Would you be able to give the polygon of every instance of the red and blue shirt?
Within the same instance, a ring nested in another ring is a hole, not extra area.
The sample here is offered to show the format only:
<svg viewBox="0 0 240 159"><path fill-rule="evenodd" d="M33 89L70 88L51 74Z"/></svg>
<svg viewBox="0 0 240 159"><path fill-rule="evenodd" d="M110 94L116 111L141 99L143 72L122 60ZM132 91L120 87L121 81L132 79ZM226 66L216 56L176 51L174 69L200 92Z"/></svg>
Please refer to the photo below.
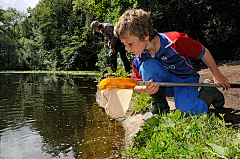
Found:
<svg viewBox="0 0 240 159"><path fill-rule="evenodd" d="M187 36L187 34L183 33L176 32L174 31L175 32L159 33L158 34L160 38L161 46L159 50L155 54L155 58L159 60L164 67L172 74L180 78L186 78L192 76L197 78L198 79L199 78L199 74L197 72L193 71L193 67L191 63L190 58L192 58L198 60L202 58L205 53L205 47L200 43L195 41ZM132 77L133 79L142 80L141 76L139 74L139 69L142 63L146 60L150 58L152 58L150 54L146 52L143 52L140 56L135 56L132 64L133 66L133 72Z"/></svg>

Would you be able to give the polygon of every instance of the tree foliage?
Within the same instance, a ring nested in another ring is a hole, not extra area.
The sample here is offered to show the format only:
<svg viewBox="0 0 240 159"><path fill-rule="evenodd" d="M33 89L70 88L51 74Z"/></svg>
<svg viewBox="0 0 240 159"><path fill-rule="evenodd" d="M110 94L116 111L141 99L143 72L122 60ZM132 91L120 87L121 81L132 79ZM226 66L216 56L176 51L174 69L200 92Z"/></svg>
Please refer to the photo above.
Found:
<svg viewBox="0 0 240 159"><path fill-rule="evenodd" d="M239 15L240 2L237 0L231 0L226 3L226 2L222 0L218 1L212 0L178 0L164 1L153 0L149 1L138 1L138 8L144 8L152 13L153 24L156 29L160 32L164 32L171 31L175 30L180 32L184 32L194 39L200 41L204 46L208 48L216 59L239 59L239 31L238 31L240 19L236 16Z"/></svg>
<svg viewBox="0 0 240 159"><path fill-rule="evenodd" d="M104 23L109 23L114 24L125 11L131 8L140 8L151 12L152 21L155 28L160 32L177 31L186 33L192 38L200 42L209 49L215 59L239 59L239 32L238 30L240 21L239 16L240 1L236 0L229 0L227 3L222 0L218 1L212 0L173 0L169 1L149 0L144 1L132 0L114 0L112 1L102 0L40 0L35 8L28 8L28 14L22 13L13 8L9 8L5 10L0 9L0 69L33 69L56 70L95 70L104 69L108 64L108 56L102 48L107 41L101 34L93 32L89 27L90 23L94 20ZM131 58L130 53L127 57Z"/></svg>

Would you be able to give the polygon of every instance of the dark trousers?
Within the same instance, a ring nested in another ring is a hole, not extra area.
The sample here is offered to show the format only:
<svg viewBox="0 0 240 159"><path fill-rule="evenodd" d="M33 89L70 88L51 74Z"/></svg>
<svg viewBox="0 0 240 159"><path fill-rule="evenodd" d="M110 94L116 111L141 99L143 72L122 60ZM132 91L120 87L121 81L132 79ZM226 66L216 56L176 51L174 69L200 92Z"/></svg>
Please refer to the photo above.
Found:
<svg viewBox="0 0 240 159"><path fill-rule="evenodd" d="M117 53L119 52L121 60L122 60L125 68L125 71L129 73L131 68L130 65L130 63L126 55L126 52L124 44L118 39L116 43L114 48L116 51L116 53L115 54L111 54L111 52L109 52L110 65L112 70L114 71L112 72L116 72L117 68Z"/></svg>

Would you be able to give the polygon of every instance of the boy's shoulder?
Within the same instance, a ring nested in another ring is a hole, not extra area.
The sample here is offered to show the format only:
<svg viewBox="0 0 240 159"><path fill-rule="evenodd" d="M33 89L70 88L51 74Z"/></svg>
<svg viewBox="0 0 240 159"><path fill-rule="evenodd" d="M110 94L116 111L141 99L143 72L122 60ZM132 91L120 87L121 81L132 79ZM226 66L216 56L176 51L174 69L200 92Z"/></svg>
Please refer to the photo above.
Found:
<svg viewBox="0 0 240 159"><path fill-rule="evenodd" d="M164 40L165 38L165 41L168 41L167 46L172 45L176 45L177 43L178 47L180 45L191 45L193 41L195 42L197 41L195 41L189 37L186 33L181 33L176 31L172 31L172 32L161 33Z"/></svg>
<svg viewBox="0 0 240 159"><path fill-rule="evenodd" d="M187 37L187 34L178 32L176 31L173 31L169 32L161 33L164 35L172 41L173 41L182 37Z"/></svg>

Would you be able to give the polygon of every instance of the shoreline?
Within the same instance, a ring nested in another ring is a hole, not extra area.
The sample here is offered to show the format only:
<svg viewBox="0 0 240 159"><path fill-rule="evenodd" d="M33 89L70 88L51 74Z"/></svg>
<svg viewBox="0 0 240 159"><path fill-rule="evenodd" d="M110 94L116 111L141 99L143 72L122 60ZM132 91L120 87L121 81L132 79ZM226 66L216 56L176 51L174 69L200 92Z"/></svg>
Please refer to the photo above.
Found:
<svg viewBox="0 0 240 159"><path fill-rule="evenodd" d="M128 112L126 112L126 116L123 118L116 119L117 121L121 123L125 131L125 139L126 143L125 144L125 148L129 148L127 147L132 144L131 138L138 132L140 128L144 123L143 119L148 112L142 115L143 114L132 115ZM104 108L104 105L102 100L101 93L99 89L98 88L95 97L96 95L96 100L100 107ZM131 102L130 100L130 104L129 108L132 106Z"/></svg>
<svg viewBox="0 0 240 159"><path fill-rule="evenodd" d="M151 111L148 111L143 114L139 114L131 115L131 113L129 112L127 112L124 120L123 121L119 121L122 123L125 130L126 131L125 136L126 143L125 148L127 149L129 146L130 144L132 147L132 139L135 134L140 130L141 130L141 126L144 125L144 117ZM171 100L173 99L171 98L167 98L168 103L170 107L170 111L176 110L175 109L175 102ZM129 109L132 105L132 104L130 101L130 105Z"/></svg>
<svg viewBox="0 0 240 159"><path fill-rule="evenodd" d="M143 120L145 116L150 112L148 111L143 114L138 114L132 115L130 114L132 113L127 111L125 117L123 118L115 119L119 122L120 122L125 130L125 141L126 141L125 145L125 149L128 149L130 144L132 147L132 139L135 134L140 130L141 130L141 126L144 125L144 120ZM96 95L96 100L100 107L104 108L104 106L101 95L101 93L98 88L95 97ZM169 106L170 106L170 110L175 110L175 104L173 100L172 102L172 98L167 98ZM132 101L130 101L129 108L133 105Z"/></svg>

